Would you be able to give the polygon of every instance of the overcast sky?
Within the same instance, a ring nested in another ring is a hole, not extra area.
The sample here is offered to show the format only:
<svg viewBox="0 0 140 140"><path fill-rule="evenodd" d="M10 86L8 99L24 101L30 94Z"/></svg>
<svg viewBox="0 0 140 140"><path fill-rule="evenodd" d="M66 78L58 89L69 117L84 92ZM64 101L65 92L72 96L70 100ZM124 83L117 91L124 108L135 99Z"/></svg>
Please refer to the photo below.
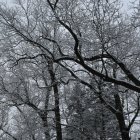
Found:
<svg viewBox="0 0 140 140"><path fill-rule="evenodd" d="M124 4L126 7L128 5L129 1L135 1L133 0L121 0ZM15 1L13 0L0 0L1 2L4 1L3 2L7 1L7 3L12 3L10 2Z"/></svg>
<svg viewBox="0 0 140 140"><path fill-rule="evenodd" d="M128 12L130 8L130 7L129 4L130 6L130 1L135 1L133 0L121 0L123 3L123 10L126 12ZM7 2L7 4L11 4L13 2L11 1L15 1L13 0L0 0L0 2Z"/></svg>

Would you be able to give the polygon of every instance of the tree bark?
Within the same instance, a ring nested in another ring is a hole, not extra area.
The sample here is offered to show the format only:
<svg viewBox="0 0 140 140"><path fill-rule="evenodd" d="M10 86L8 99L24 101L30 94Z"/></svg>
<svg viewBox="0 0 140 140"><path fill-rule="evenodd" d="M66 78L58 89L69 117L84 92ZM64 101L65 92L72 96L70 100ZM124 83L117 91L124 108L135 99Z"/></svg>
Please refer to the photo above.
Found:
<svg viewBox="0 0 140 140"><path fill-rule="evenodd" d="M129 134L129 130L126 125L125 123L125 119L123 114L123 110L120 98L120 97L117 93L114 95L115 101L115 106L117 107L115 107L117 111L116 113L116 117L118 121L121 135L122 139L123 140L130 140Z"/></svg>
<svg viewBox="0 0 140 140"><path fill-rule="evenodd" d="M48 108L45 103L45 109L43 110L40 109L30 102L28 102L28 105L34 109L38 114L42 120L43 125L44 129L44 132L46 140L50 140L50 134L48 128L48 117L47 119L48 114L48 110L47 110ZM47 98L47 97L46 96L46 98ZM46 107L47 107L47 108L46 109Z"/></svg>
<svg viewBox="0 0 140 140"><path fill-rule="evenodd" d="M105 118L104 109L102 105L101 112L102 110L101 115L101 120L102 118L101 123L101 136L100 140L106 140L106 131L105 126L106 128L105 123L105 119L104 121Z"/></svg>
<svg viewBox="0 0 140 140"><path fill-rule="evenodd" d="M124 120L125 119L123 119L121 114L119 114L118 116L117 114L117 119L119 123L120 132L121 134L122 140L130 140L129 134L129 130L126 126Z"/></svg>
<svg viewBox="0 0 140 140"><path fill-rule="evenodd" d="M54 95L55 101L55 111L54 109L55 113L55 118L56 130L57 138L55 139L59 140L62 140L62 135L61 120L60 115L59 100L58 85L57 80L56 82L55 74L53 68L54 70L53 65L53 63L50 59L48 62L48 70L51 78Z"/></svg>
<svg viewBox="0 0 140 140"><path fill-rule="evenodd" d="M47 117L48 113L46 111L42 111L40 114L40 118L41 117L44 129L44 132L46 140L50 140L50 134L48 128L48 122Z"/></svg>

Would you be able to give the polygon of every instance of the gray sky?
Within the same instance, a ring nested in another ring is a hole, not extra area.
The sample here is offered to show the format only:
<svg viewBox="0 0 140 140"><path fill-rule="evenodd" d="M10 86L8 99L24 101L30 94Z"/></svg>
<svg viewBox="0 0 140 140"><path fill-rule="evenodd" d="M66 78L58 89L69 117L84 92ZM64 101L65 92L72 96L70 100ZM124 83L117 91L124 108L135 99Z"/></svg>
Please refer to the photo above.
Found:
<svg viewBox="0 0 140 140"><path fill-rule="evenodd" d="M0 2L5 2L10 3L14 0L0 0Z"/></svg>
<svg viewBox="0 0 140 140"><path fill-rule="evenodd" d="M123 12L129 12L130 8L130 2L135 1L133 0L121 0L123 4L123 8L121 8L125 11ZM7 2L8 6L9 5L15 0L0 0L0 2ZM139 0L137 0L137 1L138 1Z"/></svg>
<svg viewBox="0 0 140 140"><path fill-rule="evenodd" d="M124 4L124 5L126 8L129 3L129 1L135 1L133 0L121 0ZM0 2L4 2L7 1L7 3L10 3L14 0L0 0Z"/></svg>

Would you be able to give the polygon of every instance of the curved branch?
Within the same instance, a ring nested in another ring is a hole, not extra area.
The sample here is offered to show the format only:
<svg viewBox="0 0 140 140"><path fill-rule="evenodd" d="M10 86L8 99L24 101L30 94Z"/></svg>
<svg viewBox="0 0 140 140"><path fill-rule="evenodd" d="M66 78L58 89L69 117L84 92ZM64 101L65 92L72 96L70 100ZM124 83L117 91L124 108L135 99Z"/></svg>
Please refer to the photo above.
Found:
<svg viewBox="0 0 140 140"><path fill-rule="evenodd" d="M79 60L66 56L68 57L62 57L54 61L55 62L59 64L60 64L59 61L68 60L73 60L71 61L75 62L84 68L88 71L93 75L95 75L99 77L104 80L104 81L109 82L122 86L126 88L137 92L140 93L140 87L136 85L134 85L124 81L115 79L115 78L110 77L99 72L95 70L86 64L85 63L81 63L81 61L77 61Z"/></svg>
<svg viewBox="0 0 140 140"><path fill-rule="evenodd" d="M131 127L135 121L139 113L140 109L140 102L139 104L140 100L140 97L138 97L137 106L137 110L134 116L128 126L129 131Z"/></svg>
<svg viewBox="0 0 140 140"><path fill-rule="evenodd" d="M79 47L79 41L77 36L70 27L61 20L60 19L57 15L54 8L53 7L50 1L51 0L47 0L47 1L53 12L55 16L55 17L58 21L65 29L69 31L69 32L72 36L75 42L74 49L75 53L77 57L81 62L82 63L84 63L83 59L80 53L79 52L78 45Z"/></svg>
<svg viewBox="0 0 140 140"><path fill-rule="evenodd" d="M132 73L124 64L122 64L124 63L119 60L114 56L109 53L105 50L108 56L109 57L120 67L127 76L129 79L130 80L135 84L135 85L140 86L140 82Z"/></svg>

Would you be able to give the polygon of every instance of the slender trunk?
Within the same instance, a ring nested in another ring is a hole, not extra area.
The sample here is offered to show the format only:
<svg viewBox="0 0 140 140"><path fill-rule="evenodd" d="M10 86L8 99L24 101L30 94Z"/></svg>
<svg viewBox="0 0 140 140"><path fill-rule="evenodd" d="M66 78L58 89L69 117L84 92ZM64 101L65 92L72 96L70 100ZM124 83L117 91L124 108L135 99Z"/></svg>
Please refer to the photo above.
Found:
<svg viewBox="0 0 140 140"><path fill-rule="evenodd" d="M44 131L45 136L46 140L50 140L50 135L48 127L48 122L47 117L48 113L46 111L42 111L40 114L40 116L42 120Z"/></svg>
<svg viewBox="0 0 140 140"><path fill-rule="evenodd" d="M50 140L50 136L48 126L48 117L47 119L48 113L47 108L46 108L43 110L40 109L36 106L30 102L28 102L28 105L34 109L38 114L42 120L43 125L44 129L44 132L46 140ZM45 104L45 106L46 106L46 105Z"/></svg>
<svg viewBox="0 0 140 140"><path fill-rule="evenodd" d="M121 133L122 140L130 140L129 134L129 130L125 123L125 120L123 110L122 103L120 97L118 93L118 85L115 85L116 93L114 93L115 105L116 110L117 110L116 114L115 114L119 124L120 133ZM117 65L114 66L113 75L115 79L116 77L116 71Z"/></svg>
<svg viewBox="0 0 140 140"><path fill-rule="evenodd" d="M129 130L126 125L125 122L124 115L123 114L123 110L120 98L121 97L117 94L115 94L114 97L115 98L116 110L118 110L118 113L117 111L116 115L119 125L120 131L122 139L123 140L130 140L129 134Z"/></svg>
<svg viewBox="0 0 140 140"><path fill-rule="evenodd" d="M60 114L59 101L59 97L58 90L57 86L54 86L54 90L55 102L55 113L56 125L57 139L58 140L62 140L62 136L61 123Z"/></svg>
<svg viewBox="0 0 140 140"><path fill-rule="evenodd" d="M105 119L104 121L105 118L103 104L101 110L102 111L101 114L101 120L102 118L101 122L101 126L102 124L101 129L102 129L101 132L101 136L100 140L106 140L106 136L105 123Z"/></svg>
<svg viewBox="0 0 140 140"><path fill-rule="evenodd" d="M48 113L48 108L50 93L50 89L47 89L46 94L45 105L44 110L41 111L40 116L42 120L44 129L45 136L46 140L50 140L51 138L50 137L50 133L48 123L48 117L47 119ZM46 77L43 77L45 82L45 85L48 86L47 82L45 78Z"/></svg>
<svg viewBox="0 0 140 140"><path fill-rule="evenodd" d="M49 101L50 93L50 88L49 90L48 88L47 93L45 101L45 107L44 112L45 116L44 121L42 117L43 122L43 125L45 129L45 134L46 140L50 140L51 138L50 137L50 133L48 124L48 120L47 115L48 117L48 110L47 112L48 108ZM45 81L46 86L48 86L47 81ZM45 80L45 79L44 78L44 80Z"/></svg>
<svg viewBox="0 0 140 140"><path fill-rule="evenodd" d="M129 131L125 124L121 114L118 113L116 116L117 116L117 119L119 123L120 132L121 134L122 140L130 140L129 133Z"/></svg>
<svg viewBox="0 0 140 140"><path fill-rule="evenodd" d="M60 115L59 100L58 85L56 80L55 75L53 68L53 62L52 61L48 61L48 69L51 79L54 93L55 103L55 120L56 128L57 140L62 140L62 135L61 120Z"/></svg>

